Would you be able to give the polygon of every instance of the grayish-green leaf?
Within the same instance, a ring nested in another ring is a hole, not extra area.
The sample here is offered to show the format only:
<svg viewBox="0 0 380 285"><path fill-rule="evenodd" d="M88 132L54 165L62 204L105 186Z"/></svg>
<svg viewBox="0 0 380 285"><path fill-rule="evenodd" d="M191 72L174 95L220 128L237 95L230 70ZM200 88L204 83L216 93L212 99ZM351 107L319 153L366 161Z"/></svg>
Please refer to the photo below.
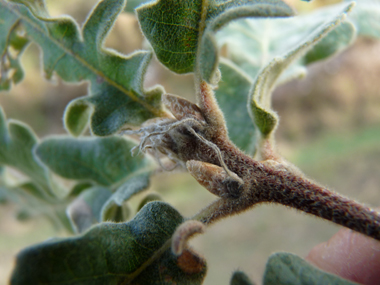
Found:
<svg viewBox="0 0 380 285"><path fill-rule="evenodd" d="M104 42L118 15L124 8L125 0L106 0L100 1L93 10L81 30L73 19L67 16L58 18L51 18L45 8L44 1L23 0L15 1L9 1L0 0L0 9L6 16L1 20L16 19L23 26L28 37L40 46L43 52L43 61L46 78L51 78L55 71L66 82L79 82L85 80L90 81L89 95L81 99L80 105L72 103L66 110L67 114L65 118L66 128L75 135L81 134L86 126L85 119L92 110L91 125L93 133L104 136L117 132L126 124L136 125L140 124L146 120L163 114L160 98L163 90L160 86L148 91L143 89L143 80L147 67L152 56L150 52L140 51L127 56L120 54L113 50L104 48ZM1 26L0 34L8 32L5 26ZM11 4L10 2L22 3L28 7L19 4ZM90 110L86 110L86 103L88 108L94 107Z"/></svg>
<svg viewBox="0 0 380 285"><path fill-rule="evenodd" d="M255 79L263 68L277 56L283 56L305 44L305 41L309 39L311 35L317 35L323 25L327 23L335 20L336 16L347 7L347 4L320 9L315 11L307 15L280 19L250 19L240 20L233 22L220 31L217 35L218 45L225 46L228 58L245 71L251 78ZM352 24L345 22L338 26L324 37L321 41L313 43L306 52L306 58L311 53L320 57L313 56L313 61L325 59L326 58L340 51L353 42L356 32ZM312 61L305 61L302 56L301 59L294 62L292 66L287 70L280 80L282 82L305 74L305 65ZM316 53L314 49L325 51Z"/></svg>
<svg viewBox="0 0 380 285"><path fill-rule="evenodd" d="M16 205L16 209L28 215L30 217L43 217L50 221L57 230L65 229L69 232L73 231L72 227L68 218L65 213L65 208L67 204L67 200L61 200L46 194L46 192L39 186L31 182L22 183L18 185L7 185L6 179L2 179L0 182L0 196L3 195L6 200Z"/></svg>
<svg viewBox="0 0 380 285"><path fill-rule="evenodd" d="M122 206L124 202L128 200L133 196L145 190L149 187L149 178L151 173L147 172L130 178L123 183L115 192L114 194L107 199L103 206L101 210L101 214L100 221L105 221L110 219L110 209L112 209L116 206Z"/></svg>
<svg viewBox="0 0 380 285"><path fill-rule="evenodd" d="M113 194L109 189L102 187L94 187L88 189L83 192L71 203L67 209L67 213L72 223L73 227L77 233L82 233L95 223L99 223L101 220L100 214L105 201Z"/></svg>
<svg viewBox="0 0 380 285"><path fill-rule="evenodd" d="M14 15L9 15L5 9L0 9L0 90L8 90L11 88L11 84L14 83L15 84L22 80L24 74L19 61L22 54L25 49L28 45L29 41L26 37L19 34L18 31L20 24L19 19ZM12 52L9 50L12 49Z"/></svg>
<svg viewBox="0 0 380 285"><path fill-rule="evenodd" d="M302 56L308 51L320 40L325 37L346 18L346 14L350 11L353 5L350 4L341 12L332 19L318 29L309 37L301 42L286 54L280 57L276 57L264 67L257 77L249 95L249 111L252 119L259 130L263 138L269 137L276 128L278 120L277 114L271 109L271 95L273 90L280 79L280 77L288 67Z"/></svg>
<svg viewBox="0 0 380 285"><path fill-rule="evenodd" d="M280 0L272 0L208 1L197 0L191 1L160 0L139 7L136 11L138 16L143 33L150 42L159 60L167 67L171 70L178 73L184 73L193 72L196 64L196 58L198 58L201 75L207 81L212 81L215 75L218 64L218 55L216 43L214 37L214 33L219 30L222 26L233 20L244 17L282 17L292 15L293 11L285 3Z"/></svg>
<svg viewBox="0 0 380 285"><path fill-rule="evenodd" d="M328 35L323 38L309 51L297 63L307 65L312 63L318 61L325 59L345 49L348 45L352 43L355 37L356 32L354 26L349 22L343 22L338 27L331 31ZM290 78L292 77L288 75Z"/></svg>
<svg viewBox="0 0 380 285"><path fill-rule="evenodd" d="M256 140L257 136L255 127L251 120L249 120L249 114L247 108L248 101L247 94L248 94L252 84L252 80L242 71L232 63L223 59L219 67L221 72L222 78L215 93L219 105L225 115L225 119L227 124L230 139L242 150L249 154L253 155L255 152Z"/></svg>
<svg viewBox="0 0 380 285"><path fill-rule="evenodd" d="M205 275L206 269L205 264L195 273L185 273L179 262L179 257L173 256L170 249L163 247L171 237L177 226L183 222L183 218L177 211L167 204L160 202L148 203L129 223L103 223L93 227L81 236L62 239L54 239L25 249L18 254L15 267L11 279L11 284L36 284L40 283L49 284L119 284L126 283L134 276L134 280L130 284L184 284L201 284ZM147 261L152 262L145 270L140 271ZM163 255L158 254L161 247L165 250ZM194 253L186 258L194 257Z"/></svg>
<svg viewBox="0 0 380 285"><path fill-rule="evenodd" d="M54 137L46 139L37 147L36 152L41 161L49 167L53 171L61 176L71 179L93 181L105 186L110 186L116 183L120 183L130 175L142 171L149 171L153 169L152 160L145 156L140 156L132 157L131 150L136 144L130 140L120 137L115 136L103 138L85 138L77 139L63 136L61 137Z"/></svg>
<svg viewBox="0 0 380 285"><path fill-rule="evenodd" d="M254 284L250 279L244 272L240 271L235 271L232 276L230 281L230 285L254 285Z"/></svg>
<svg viewBox="0 0 380 285"><path fill-rule="evenodd" d="M353 22L357 28L358 34L363 36L367 36L379 39L380 37L380 20L379 22L380 14L380 2L376 0L361 0L359 1L355 1L356 5L349 17L349 20ZM354 0L349 1L345 1L350 2Z"/></svg>
<svg viewBox="0 0 380 285"><path fill-rule="evenodd" d="M342 285L351 285L358 284L341 278L341 277L325 272L311 265L301 258L290 253L275 253L269 257L264 274L263 285L315 285L321 284Z"/></svg>
<svg viewBox="0 0 380 285"><path fill-rule="evenodd" d="M57 197L62 198L68 193L52 179L51 172L36 159L33 152L34 148L38 145L38 139L30 127L20 122L13 120L6 120L3 110L0 107L0 165L2 165L14 168L26 175L33 183L39 187L42 195L52 198Z"/></svg>

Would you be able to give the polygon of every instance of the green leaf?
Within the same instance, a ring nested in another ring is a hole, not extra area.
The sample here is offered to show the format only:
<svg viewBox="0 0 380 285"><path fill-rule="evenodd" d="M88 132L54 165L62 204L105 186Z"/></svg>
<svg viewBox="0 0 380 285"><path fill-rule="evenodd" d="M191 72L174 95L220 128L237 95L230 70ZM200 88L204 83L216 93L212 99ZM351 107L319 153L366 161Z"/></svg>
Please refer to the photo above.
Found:
<svg viewBox="0 0 380 285"><path fill-rule="evenodd" d="M380 17L380 6L378 1L368 0L362 0L358 1L354 1L356 5L349 17L349 20L353 22L357 28L358 35L372 37L378 39L380 38L380 23L379 19Z"/></svg>
<svg viewBox="0 0 380 285"><path fill-rule="evenodd" d="M87 180L95 182L105 186L110 186L116 183L122 183L128 176L141 171L149 171L153 169L152 160L145 156L140 156L132 157L131 149L137 145L129 140L116 136L101 138L87 138L77 139L64 136L59 137L54 137L46 139L36 148L36 153L40 160L50 168L54 172L66 178L80 180Z"/></svg>
<svg viewBox="0 0 380 285"><path fill-rule="evenodd" d="M250 279L244 272L240 271L235 271L232 276L232 277L230 281L230 285L252 285L254 284Z"/></svg>
<svg viewBox="0 0 380 285"><path fill-rule="evenodd" d="M179 73L184 73L193 72L196 64L196 60L199 60L201 76L207 81L212 81L217 70L218 62L218 55L214 34L217 31L224 25L233 20L243 17L282 17L292 15L293 11L285 3L280 0L268 0L264 1L260 0L222 1L206 1L202 0L188 1L161 0L143 5L136 9L142 30L144 34L151 44L160 62L173 71Z"/></svg>
<svg viewBox="0 0 380 285"><path fill-rule="evenodd" d="M100 221L105 221L111 219L110 212L111 209L115 209L116 206L121 207L125 201L129 200L133 196L147 189L149 185L150 172L144 173L130 178L126 181L117 189L113 195L109 197L104 204L101 210L101 214Z"/></svg>
<svg viewBox="0 0 380 285"><path fill-rule="evenodd" d="M75 99L68 104L65 109L64 116L64 124L67 131L72 135L76 137L80 136L86 130L92 113L93 113L93 109L89 105L86 97L83 98Z"/></svg>
<svg viewBox="0 0 380 285"><path fill-rule="evenodd" d="M94 187L84 191L71 203L67 209L67 213L72 223L73 227L77 233L81 233L88 229L92 225L101 221L100 213L104 203L113 193L108 189L103 187Z"/></svg>
<svg viewBox="0 0 380 285"><path fill-rule="evenodd" d="M104 214L104 221L123 222L127 221L130 216L132 212L132 211L127 201L120 206L116 204L114 204L108 208L107 208L105 213Z"/></svg>
<svg viewBox="0 0 380 285"><path fill-rule="evenodd" d="M0 9L0 90L9 90L11 87L11 83L16 84L22 80L24 74L19 61L22 54L25 49L29 44L29 40L25 37L19 34L19 28L20 24L19 19L15 16L11 14L7 13L6 9ZM12 52L9 50L12 49Z"/></svg>
<svg viewBox="0 0 380 285"><path fill-rule="evenodd" d="M227 124L229 137L240 149L251 155L255 154L256 141L257 137L256 132L257 131L252 121L248 119L249 115L247 108L247 95L249 92L252 84L252 80L231 62L224 60L222 60L219 67L221 72L222 78L215 93L219 105L225 115L225 119Z"/></svg>
<svg viewBox="0 0 380 285"><path fill-rule="evenodd" d="M325 59L345 49L348 45L352 43L355 37L355 29L351 22L343 22L336 28L330 32L327 36L323 38L308 52L305 55L298 63L301 64L307 65L312 63L318 61Z"/></svg>
<svg viewBox="0 0 380 285"><path fill-rule="evenodd" d="M335 25L335 29L324 35L322 39L318 42L314 41L311 37L318 37L322 27L328 23L334 22L339 14L348 7L346 3L345 5L332 6L314 11L315 12L306 15L289 18L264 20L258 19L246 19L233 22L217 34L218 45L226 47L226 56L247 73L253 80L257 77L260 71L272 61L275 57L280 56L284 57L292 51L305 44L307 39L313 42L308 45L306 50L293 61L291 66L279 80L283 82L305 74L305 65L311 63L312 61L305 61L303 56L311 58L310 54L315 54L313 61L320 60L324 59L340 51L352 43L355 37L356 33L355 29L351 23L345 22L339 25ZM323 53L314 51L316 50L320 51L324 50Z"/></svg>
<svg viewBox="0 0 380 285"><path fill-rule="evenodd" d="M91 187L94 186L93 183L86 181L82 182L80 182L76 184L72 187L70 191L70 195L71 197L75 197L79 196L82 192Z"/></svg>
<svg viewBox="0 0 380 285"><path fill-rule="evenodd" d="M28 8L18 4L13 4L0 0L0 9L10 17L16 18L23 26L28 37L39 45L43 52L43 61L46 78L51 78L55 71L66 82L79 82L85 80L90 81L89 95L81 99L80 105L72 103L66 110L65 120L68 131L75 135L81 134L86 126L85 119L92 110L91 125L93 133L103 136L117 132L126 124L138 125L146 120L163 114L160 97L163 91L160 86L148 91L143 89L143 79L152 54L145 51L135 52L129 56L125 56L113 50L104 47L104 42L118 15L124 8L125 0L103 0L94 8L81 30L73 19L67 16L58 18L52 18L48 15L43 1L24 0L16 1L10 1L25 4ZM91 111L86 109L86 103L88 108L92 107ZM0 34L7 31L1 29Z"/></svg>
<svg viewBox="0 0 380 285"><path fill-rule="evenodd" d="M129 223L103 223L93 227L82 235L76 237L61 239L54 239L25 249L18 254L15 267L11 279L11 284L35 284L39 283L56 284L126 284L133 278L132 284L201 284L206 273L206 265L200 266L198 271L190 273L183 265L180 258L197 259L196 254L188 251L186 256L175 257L171 252L169 240L177 227L183 220L180 214L169 205L161 202L148 203Z"/></svg>
<svg viewBox="0 0 380 285"><path fill-rule="evenodd" d="M15 168L30 178L31 182L40 188L41 195L52 198L58 197L59 198L66 196L67 191L52 179L51 173L45 166L41 165L34 155L34 149L38 144L38 138L30 128L30 127L20 122L13 120L6 120L5 115L1 107L0 108L0 165L2 165Z"/></svg>
<svg viewBox="0 0 380 285"><path fill-rule="evenodd" d="M258 75L249 95L249 110L251 117L264 139L269 137L276 128L278 121L277 114L271 109L271 95L273 90L281 79L280 77L288 67L302 56L308 51L321 39L325 37L346 18L346 14L350 11L353 6L352 4L346 7L343 11L336 15L328 22L315 31L308 39L300 42L290 51L283 56L274 58L270 63L266 65L262 71Z"/></svg>
<svg viewBox="0 0 380 285"><path fill-rule="evenodd" d="M311 265L301 258L290 253L275 253L269 257L264 274L263 285L286 285L284 284L300 285L309 284L307 285L318 284L351 285L356 283L343 279L340 277L323 271Z"/></svg>

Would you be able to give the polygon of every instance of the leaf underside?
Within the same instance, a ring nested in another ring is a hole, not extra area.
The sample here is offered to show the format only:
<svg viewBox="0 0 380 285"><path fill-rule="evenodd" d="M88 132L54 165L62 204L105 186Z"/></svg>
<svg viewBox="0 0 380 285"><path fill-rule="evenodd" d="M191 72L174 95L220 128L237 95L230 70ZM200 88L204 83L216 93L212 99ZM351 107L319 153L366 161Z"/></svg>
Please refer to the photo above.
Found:
<svg viewBox="0 0 380 285"><path fill-rule="evenodd" d="M228 129L229 138L242 150L251 155L254 155L255 151L257 135L255 127L251 120L247 119L249 115L247 108L247 94L248 94L252 84L252 80L245 74L238 69L234 64L227 61L221 61L219 66L222 78L217 89L215 91L215 95L218 101L218 103L224 114L226 114L225 118Z"/></svg>
<svg viewBox="0 0 380 285"><path fill-rule="evenodd" d="M282 19L262 20L240 20L232 23L222 30L217 37L219 45L225 46L226 55L234 64L228 64L235 69L236 80L241 81L249 79L253 82L249 92L248 105L248 112L253 121L255 127L264 139L270 137L278 125L278 116L271 108L271 95L276 86L291 79L305 74L305 68L307 64L324 59L340 51L352 43L356 35L354 26L348 22L342 22L353 6L348 4L327 10L321 10L306 16ZM252 123L242 119L240 128L249 128ZM240 137L234 138L237 142L246 138L245 133L241 133ZM222 73L222 81L220 85L225 84ZM228 124L229 113L226 114Z"/></svg>

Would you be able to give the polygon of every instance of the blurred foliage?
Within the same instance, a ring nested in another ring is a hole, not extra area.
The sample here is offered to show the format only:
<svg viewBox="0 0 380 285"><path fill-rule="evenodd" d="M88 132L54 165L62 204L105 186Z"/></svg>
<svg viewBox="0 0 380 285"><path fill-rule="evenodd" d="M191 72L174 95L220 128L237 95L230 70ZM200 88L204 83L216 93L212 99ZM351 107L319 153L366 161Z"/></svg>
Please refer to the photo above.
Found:
<svg viewBox="0 0 380 285"><path fill-rule="evenodd" d="M380 122L378 110L379 102L373 77L377 76L369 70L376 62L371 58L366 70L362 72L363 76L356 80L356 70L362 68L359 64L367 59L369 55L362 52L369 47L376 46L376 42L362 42L335 60L337 66L327 72L321 64L312 65L311 78L308 83L300 83L290 82L274 95L273 105L282 118L278 136L280 142L296 142L301 138L312 139L329 129L340 136L341 120L348 131L368 123L375 124ZM44 209L43 214L53 220L79 232L84 231L93 224L110 219L117 221L126 221L132 211L126 201L133 195L147 188L148 176L142 179L141 188L128 188L130 177L124 176L126 183L117 184L111 189L104 188L104 184L97 180L102 178L93 171L94 181L90 182L86 175L84 182L74 183L53 176L53 180L64 188L64 193L73 193L59 209L48 209L39 202L32 205L36 208ZM32 46L25 51L26 55L22 58L26 71L32 67L33 71L27 73L23 84L13 88L12 93L19 93L20 99L2 97L0 102L12 118L19 118L35 126L39 133L59 133L63 131L61 127L61 117L68 102L89 92L97 93L92 89L97 83L97 77L92 77L93 83L87 92L84 86L67 86L58 81L58 86L50 86L40 79L37 50ZM107 38L100 39L101 44L105 43L106 51L113 53L108 46L126 54L147 46L139 30L137 20L129 13L122 13L116 20L114 28ZM141 85L133 90L141 93L144 80L147 86L153 86L156 82L164 83L168 91L190 97L193 90L183 87L192 84L191 76L185 77L185 84L176 76L171 74L156 62L152 62L149 68L138 75L146 77L140 80ZM47 1L47 5L52 16L57 16L62 12L70 14L80 23L85 21L87 14L97 1L74 1L70 0L65 2ZM70 108L66 114L66 127L75 135L86 134L87 121L92 111L88 106L98 101L94 100L89 104L77 101L71 105L74 115L70 115ZM41 189L27 182L15 186L5 185L0 192L6 199L16 201L41 198ZM236 132L235 142L249 153L254 153L255 133L251 128L252 121L248 120L244 130L231 129L232 138ZM24 37L17 38L11 42L15 52L16 58L9 59L10 67L15 68L16 72L12 72L11 81L18 83L22 77L20 66L17 61L28 44ZM76 149L64 150L70 146L64 143L66 138L59 138L63 144L59 149L45 153L45 164L49 160L54 164L59 164L63 159L53 160L60 152L63 157ZM121 155L111 151L109 156L101 151L106 158L101 159L86 170L91 172L94 165L107 167L107 161L116 161L129 155L127 146L126 153ZM241 106L247 104L244 100L244 90L240 90L242 94L240 102L236 102L236 108L228 103L227 97L220 97L221 106L231 108L227 112L238 111ZM217 94L230 94L235 92L228 89L228 80L223 80ZM331 1L312 1L304 11L326 4L331 4ZM304 158L300 158L301 164L310 162L308 154L317 148L304 150ZM243 76L238 80L246 80L248 89L253 80L238 70ZM115 127L107 125L106 129L113 133L125 123L120 123ZM306 7L305 3L298 1L286 1L298 7ZM227 73L231 63L221 65L222 75ZM229 117L236 120L238 116L228 116L227 121L230 127L235 124ZM26 153L30 160L36 159L30 148ZM65 207L69 207L71 226L65 214ZM281 97L281 92L294 95L289 98ZM21 211L19 217L28 217L30 213ZM90 157L86 152L91 150L76 150L85 156ZM62 176L72 179L59 170L54 171ZM19 26L15 25L11 31L18 32ZM331 145L321 147L322 150L331 149ZM81 140L68 139L74 144ZM49 30L55 24L46 24ZM247 129L251 129L251 134L245 135ZM355 52L360 55L360 59L355 58ZM146 204L144 199L138 209ZM66 171L70 171L70 167L62 167ZM172 255L168 254L164 258L170 259ZM12 121L8 121L11 126L16 124ZM348 108L350 115L344 115ZM325 84L315 83L324 80ZM131 8L127 5L126 9L130 12ZM366 143L359 142L359 147ZM7 161L8 166L15 166ZM56 210L57 216L51 215ZM61 23L57 21L56 29ZM239 114L246 112L244 108ZM147 201L158 199L153 197ZM356 68L346 68L352 65ZM371 134L377 131L369 130ZM18 178L12 176L12 181ZM100 70L104 65L100 63ZM328 109L326 115L324 107ZM81 126L75 129L76 124ZM317 55L321 59L325 57Z"/></svg>

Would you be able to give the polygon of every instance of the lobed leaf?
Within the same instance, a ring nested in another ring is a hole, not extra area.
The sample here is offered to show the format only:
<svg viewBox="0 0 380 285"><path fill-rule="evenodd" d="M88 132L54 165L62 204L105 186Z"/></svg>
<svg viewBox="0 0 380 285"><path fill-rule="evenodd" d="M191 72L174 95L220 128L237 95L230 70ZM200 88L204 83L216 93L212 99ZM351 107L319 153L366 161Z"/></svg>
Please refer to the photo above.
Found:
<svg viewBox="0 0 380 285"><path fill-rule="evenodd" d="M193 72L198 60L201 74L204 80L211 82L215 76L218 64L218 53L214 33L227 23L233 20L244 17L283 17L292 15L293 11L285 3L280 0L269 0L211 1L198 0L192 1L159 0L139 7L136 11L139 19L142 31L151 44L158 58L166 67L175 72L180 73L184 73Z"/></svg>
<svg viewBox="0 0 380 285"><path fill-rule="evenodd" d="M150 52L140 51L127 56L120 54L113 50L104 48L104 42L113 25L119 13L123 11L125 4L125 0L103 0L94 8L81 30L75 21L70 17L51 18L46 10L44 1L22 0L5 1L0 0L0 10L17 20L24 28L28 37L39 45L43 52L43 60L45 75L49 80L55 71L62 79L68 82L79 82L85 80L90 81L89 95L78 99L80 102L70 104L66 110L65 119L66 127L74 136L82 133L87 125L85 122L91 112L91 128L94 134L103 136L117 132L126 124L137 125L148 119L163 115L160 97L163 92L162 87L156 87L150 90L143 90L143 80L147 67L152 56ZM6 26L1 26L0 34L6 32Z"/></svg>
<svg viewBox="0 0 380 285"><path fill-rule="evenodd" d="M46 139L36 148L36 153L40 160L54 172L63 177L77 180L92 181L104 186L111 186L121 182L129 176L137 172L146 171L150 171L153 169L152 160L145 156L140 156L132 157L131 149L137 145L130 140L115 136L102 138L83 138L79 139L62 136L60 137L54 137Z"/></svg>
<svg viewBox="0 0 380 285"><path fill-rule="evenodd" d="M161 202L152 202L143 207L133 220L127 223L104 223L93 227L82 235L76 237L61 239L54 239L25 249L18 254L15 268L12 275L11 284L26 284L37 283L60 284L118 284L130 282L129 284L201 284L206 272L206 265L200 261L198 256L194 252L186 251L186 255L177 257L172 254L170 248L166 250L165 245L177 227L183 220L182 216L169 205ZM187 261L198 261L197 267L191 267L191 263L184 267L183 258ZM191 268L196 270L189 272Z"/></svg>
<svg viewBox="0 0 380 285"><path fill-rule="evenodd" d="M0 9L0 90L9 90L12 83L16 84L22 80L24 75L23 71L20 64L20 58L23 52L28 45L30 41L24 36L19 33L19 29L20 23L18 18L2 9Z"/></svg>
<svg viewBox="0 0 380 285"><path fill-rule="evenodd" d="M215 90L215 95L218 101L219 106L226 115L225 118L228 129L229 138L242 150L251 155L255 154L256 141L257 137L256 132L257 131L252 121L247 119L249 115L247 108L247 95L249 92L253 81L239 68L231 62L226 60L222 60L219 66L221 72L222 78L218 85L218 89Z"/></svg>
<svg viewBox="0 0 380 285"><path fill-rule="evenodd" d="M263 285L275 285L290 284L294 285L309 284L319 284L350 285L357 284L330 273L325 272L311 265L301 258L290 253L275 253L268 258L263 280Z"/></svg>
<svg viewBox="0 0 380 285"><path fill-rule="evenodd" d="M38 144L39 142L37 137L30 127L20 122L13 120L6 120L3 110L0 107L0 165L14 168L26 175L38 189L39 195L43 196L47 199L62 198L68 193L55 181L53 180L49 169L42 165L34 155L34 149Z"/></svg>

